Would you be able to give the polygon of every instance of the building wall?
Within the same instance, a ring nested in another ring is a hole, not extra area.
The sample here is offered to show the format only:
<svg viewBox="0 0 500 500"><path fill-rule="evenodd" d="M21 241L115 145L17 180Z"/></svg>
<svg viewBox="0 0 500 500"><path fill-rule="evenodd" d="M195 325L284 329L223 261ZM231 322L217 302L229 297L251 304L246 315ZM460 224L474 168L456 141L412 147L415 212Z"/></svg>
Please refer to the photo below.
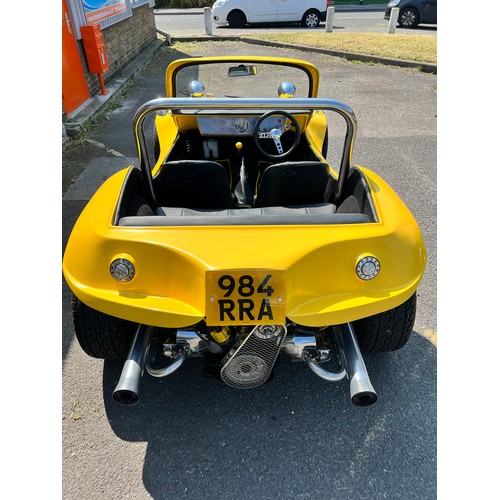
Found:
<svg viewBox="0 0 500 500"><path fill-rule="evenodd" d="M103 75L104 84L110 80L126 66L151 43L156 39L156 28L153 8L146 4L132 10L132 16L108 27L101 29L105 49L109 64L109 68ZM97 74L89 73L82 40L78 40L78 44L81 58L90 94L92 96L100 92L100 86Z"/></svg>

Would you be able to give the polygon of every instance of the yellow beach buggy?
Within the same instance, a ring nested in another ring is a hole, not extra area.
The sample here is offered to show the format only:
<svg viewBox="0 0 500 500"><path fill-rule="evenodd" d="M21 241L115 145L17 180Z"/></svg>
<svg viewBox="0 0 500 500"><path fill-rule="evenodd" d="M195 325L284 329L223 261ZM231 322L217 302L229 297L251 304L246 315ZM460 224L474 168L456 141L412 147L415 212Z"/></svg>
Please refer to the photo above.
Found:
<svg viewBox="0 0 500 500"><path fill-rule="evenodd" d="M236 388L254 388L272 379L276 360L285 355L301 361L319 377L332 382L348 379L352 404L366 406L377 400L361 352L397 350L406 344L412 331L416 309L416 290L426 266L426 249L416 220L395 192L375 172L351 163L357 124L353 111L341 101L318 98L319 72L315 66L303 60L237 56L181 59L169 64L166 73L166 97L148 101L137 110L133 124L140 165L126 167L105 181L90 200L74 226L64 254L63 273L74 295L73 308L75 334L84 352L96 358L125 360L122 373L112 397L118 404L137 404L144 370L154 377L165 377L177 370L191 357L203 357L203 373ZM332 162L327 163L329 137L333 137L330 115L343 127Z"/></svg>

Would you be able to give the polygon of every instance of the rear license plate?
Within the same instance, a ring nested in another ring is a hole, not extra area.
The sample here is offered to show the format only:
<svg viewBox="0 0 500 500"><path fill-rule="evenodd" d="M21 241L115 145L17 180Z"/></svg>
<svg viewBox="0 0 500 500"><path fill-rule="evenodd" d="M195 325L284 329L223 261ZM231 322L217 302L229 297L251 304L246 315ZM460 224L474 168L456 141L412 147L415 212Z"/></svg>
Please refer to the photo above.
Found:
<svg viewBox="0 0 500 500"><path fill-rule="evenodd" d="M206 322L208 326L234 325L285 324L285 293L286 283L284 270L252 269L212 271L206 271Z"/></svg>

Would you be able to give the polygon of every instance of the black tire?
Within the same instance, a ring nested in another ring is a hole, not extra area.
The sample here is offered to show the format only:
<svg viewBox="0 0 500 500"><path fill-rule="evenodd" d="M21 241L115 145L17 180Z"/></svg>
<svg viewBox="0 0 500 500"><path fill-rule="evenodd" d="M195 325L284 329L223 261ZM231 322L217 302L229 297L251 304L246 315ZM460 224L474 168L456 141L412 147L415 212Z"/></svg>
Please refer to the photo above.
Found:
<svg viewBox="0 0 500 500"><path fill-rule="evenodd" d="M353 322L353 325L360 348L364 352L372 352L376 351L381 352L394 351L403 347L408 341L412 332L415 319L417 299L416 292L412 297L402 304L388 311L366 318Z"/></svg>
<svg viewBox="0 0 500 500"><path fill-rule="evenodd" d="M128 352L138 325L135 323L120 319L95 310L84 304L77 298L73 295L72 304L74 327L77 339L81 347L86 354L94 358L122 360L127 358Z"/></svg>
<svg viewBox="0 0 500 500"><path fill-rule="evenodd" d="M230 28L237 29L244 28L247 23L247 20L245 15L242 11L236 10L231 12L228 16L228 23Z"/></svg>
<svg viewBox="0 0 500 500"><path fill-rule="evenodd" d="M320 23L320 15L318 11L313 9L311 9L306 12L303 17L301 22L302 26L310 28L314 28L318 26Z"/></svg>
<svg viewBox="0 0 500 500"><path fill-rule="evenodd" d="M400 12L398 22L399 26L403 28L407 28L411 29L416 28L419 23L419 16L418 11L412 8L405 8Z"/></svg>

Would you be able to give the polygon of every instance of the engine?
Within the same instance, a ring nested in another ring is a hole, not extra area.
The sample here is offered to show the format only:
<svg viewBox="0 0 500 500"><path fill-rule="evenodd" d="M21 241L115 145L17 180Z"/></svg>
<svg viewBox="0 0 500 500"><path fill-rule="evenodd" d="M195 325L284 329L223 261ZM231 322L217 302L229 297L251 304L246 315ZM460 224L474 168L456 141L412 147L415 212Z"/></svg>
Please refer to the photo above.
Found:
<svg viewBox="0 0 500 500"><path fill-rule="evenodd" d="M256 387L267 381L270 375L282 345L286 337L287 331L286 326L276 325L258 325L248 335L240 337L239 341L235 343L229 352L222 361L221 378L225 383L233 387L243 389Z"/></svg>
<svg viewBox="0 0 500 500"><path fill-rule="evenodd" d="M315 330L302 328L297 325L260 325L253 327L226 327L209 330L205 324L201 324L192 329L169 330L167 337L161 338L152 326L139 325L117 386L113 394L113 399L120 404L131 405L139 402L139 385L144 369L153 377L162 378L171 374L182 366L188 357L204 356L205 368L212 368L205 373L218 378L231 387L242 389L250 389L260 386L269 380L279 354L283 353L303 362L319 377L330 382L336 382L347 378L350 383L351 400L355 405L364 406L373 404L377 398L366 370L352 325L346 324ZM340 368L334 372L326 371L320 364L333 356L337 358ZM154 366L158 354L170 359L169 365L159 369Z"/></svg>

